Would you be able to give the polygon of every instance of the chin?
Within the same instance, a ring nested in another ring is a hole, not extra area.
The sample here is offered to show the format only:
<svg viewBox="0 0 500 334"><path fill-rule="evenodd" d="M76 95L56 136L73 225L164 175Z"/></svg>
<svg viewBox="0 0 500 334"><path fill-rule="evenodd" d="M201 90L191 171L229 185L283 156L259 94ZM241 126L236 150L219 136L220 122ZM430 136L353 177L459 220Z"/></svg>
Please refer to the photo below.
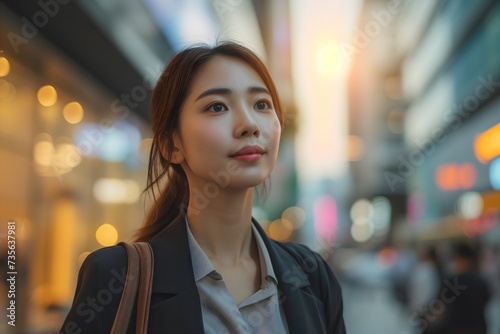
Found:
<svg viewBox="0 0 500 334"><path fill-rule="evenodd" d="M260 185L264 183L267 178L268 178L269 174L262 174L258 175L247 175L249 176L240 175L237 179L235 176L228 186L234 188L252 188Z"/></svg>

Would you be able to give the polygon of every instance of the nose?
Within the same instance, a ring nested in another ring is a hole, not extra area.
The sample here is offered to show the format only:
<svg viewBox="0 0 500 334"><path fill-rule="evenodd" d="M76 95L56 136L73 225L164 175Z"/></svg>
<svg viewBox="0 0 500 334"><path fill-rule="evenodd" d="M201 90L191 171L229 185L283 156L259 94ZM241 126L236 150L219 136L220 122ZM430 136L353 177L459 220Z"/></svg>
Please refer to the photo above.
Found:
<svg viewBox="0 0 500 334"><path fill-rule="evenodd" d="M236 116L235 117L235 123L234 134L236 138L251 136L260 137L260 129L256 117L255 112L252 108L242 107L235 112Z"/></svg>

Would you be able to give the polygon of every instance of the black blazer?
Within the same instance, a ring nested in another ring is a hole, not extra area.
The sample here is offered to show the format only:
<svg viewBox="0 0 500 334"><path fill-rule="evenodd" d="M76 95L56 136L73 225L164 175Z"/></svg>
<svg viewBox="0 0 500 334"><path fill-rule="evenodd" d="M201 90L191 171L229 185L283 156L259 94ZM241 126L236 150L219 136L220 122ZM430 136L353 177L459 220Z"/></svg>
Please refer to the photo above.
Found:
<svg viewBox="0 0 500 334"><path fill-rule="evenodd" d="M277 242L268 238L258 223L252 219L267 247L278 282L279 299L283 306L290 333L327 333L344 334L345 328L342 314L343 308L341 290L336 278L326 262L315 252L303 245ZM194 278L184 216L180 215L150 241L154 254L154 272L148 333L204 333L200 300ZM61 334L88 333L97 334L110 332L119 303L127 267L127 258L125 250L122 246L113 246L100 249L90 254L83 263L79 273L74 301L61 329ZM127 333L134 333L136 314L135 309Z"/></svg>

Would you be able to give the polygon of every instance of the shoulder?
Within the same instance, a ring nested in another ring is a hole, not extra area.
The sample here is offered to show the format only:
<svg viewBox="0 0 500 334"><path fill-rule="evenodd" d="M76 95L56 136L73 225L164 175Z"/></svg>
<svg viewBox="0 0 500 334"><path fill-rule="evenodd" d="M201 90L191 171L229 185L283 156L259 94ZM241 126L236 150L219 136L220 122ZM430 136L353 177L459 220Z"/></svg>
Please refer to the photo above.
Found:
<svg viewBox="0 0 500 334"><path fill-rule="evenodd" d="M288 242L284 243L275 241L272 241L276 244L295 260L306 272L311 272L326 264L324 259L322 258L320 254L314 251L306 245L297 243Z"/></svg>
<svg viewBox="0 0 500 334"><path fill-rule="evenodd" d="M309 247L303 244L288 242L283 242L273 241L273 242L286 251L295 258L298 259L306 259L309 257L315 257L320 255L309 248Z"/></svg>
<svg viewBox="0 0 500 334"><path fill-rule="evenodd" d="M101 248L89 254L86 258L81 267L89 267L110 268L118 266L121 264L127 264L127 255L124 247L117 245L114 246Z"/></svg>
<svg viewBox="0 0 500 334"><path fill-rule="evenodd" d="M80 272L84 275L91 275L94 279L111 277L118 275L116 273L125 275L127 268L127 255L124 247L116 245L118 246L105 247L95 251L88 255L81 267Z"/></svg>
<svg viewBox="0 0 500 334"><path fill-rule="evenodd" d="M307 246L303 244L288 242L285 243L273 241L276 245L282 249L293 258L296 263L302 270L304 272L313 288L318 288L322 290L329 286L338 289L340 288L337 279L329 265L321 255Z"/></svg>
<svg viewBox="0 0 500 334"><path fill-rule="evenodd" d="M318 300L320 300L325 309L325 317L327 324L328 332L335 333L345 333L345 326L343 320L343 304L341 287L335 275L327 262L318 252L314 251L305 245L296 243L283 243L272 241L294 259L295 264L291 264L290 268L295 266L301 269L300 271L306 276L309 286L305 288ZM283 278L287 278L285 274Z"/></svg>
<svg viewBox="0 0 500 334"><path fill-rule="evenodd" d="M125 249L121 246L113 246L97 250L88 255L81 267L79 272L77 286L73 302L70 310L61 329L61 333L109 333L117 310L125 282L127 270L127 257Z"/></svg>

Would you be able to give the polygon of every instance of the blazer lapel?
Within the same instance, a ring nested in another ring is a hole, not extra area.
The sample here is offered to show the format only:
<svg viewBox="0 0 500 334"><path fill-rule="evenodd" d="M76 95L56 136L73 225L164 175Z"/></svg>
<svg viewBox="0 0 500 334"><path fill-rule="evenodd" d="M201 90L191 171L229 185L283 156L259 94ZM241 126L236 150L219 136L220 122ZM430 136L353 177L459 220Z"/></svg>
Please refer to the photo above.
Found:
<svg viewBox="0 0 500 334"><path fill-rule="evenodd" d="M154 271L151 308L149 321L150 325L148 332L153 333L162 333L166 331L178 333L204 333L200 299L194 278L185 222L182 213L162 231L149 241L153 249L154 255ZM252 218L252 222L257 228L267 247L278 281L279 299L283 306L290 334L315 333L326 333L326 329L321 325L325 323L324 314L321 303L310 292L310 285L308 277L300 265L290 254L267 236L255 219Z"/></svg>
<svg viewBox="0 0 500 334"><path fill-rule="evenodd" d="M324 311L322 303L315 298L312 294L308 277L300 265L290 254L267 236L255 219L252 218L252 221L261 235L268 250L278 282L278 288L280 295L280 303L283 303L283 308L285 313L289 331L291 334L314 333L326 333L326 329L323 324L326 324Z"/></svg>
<svg viewBox="0 0 500 334"><path fill-rule="evenodd" d="M147 332L156 333L174 332L179 333L204 333L200 299L194 278L185 222L182 213L162 231L149 241L153 249L154 255L154 272L152 292L152 299L149 322L153 327Z"/></svg>

